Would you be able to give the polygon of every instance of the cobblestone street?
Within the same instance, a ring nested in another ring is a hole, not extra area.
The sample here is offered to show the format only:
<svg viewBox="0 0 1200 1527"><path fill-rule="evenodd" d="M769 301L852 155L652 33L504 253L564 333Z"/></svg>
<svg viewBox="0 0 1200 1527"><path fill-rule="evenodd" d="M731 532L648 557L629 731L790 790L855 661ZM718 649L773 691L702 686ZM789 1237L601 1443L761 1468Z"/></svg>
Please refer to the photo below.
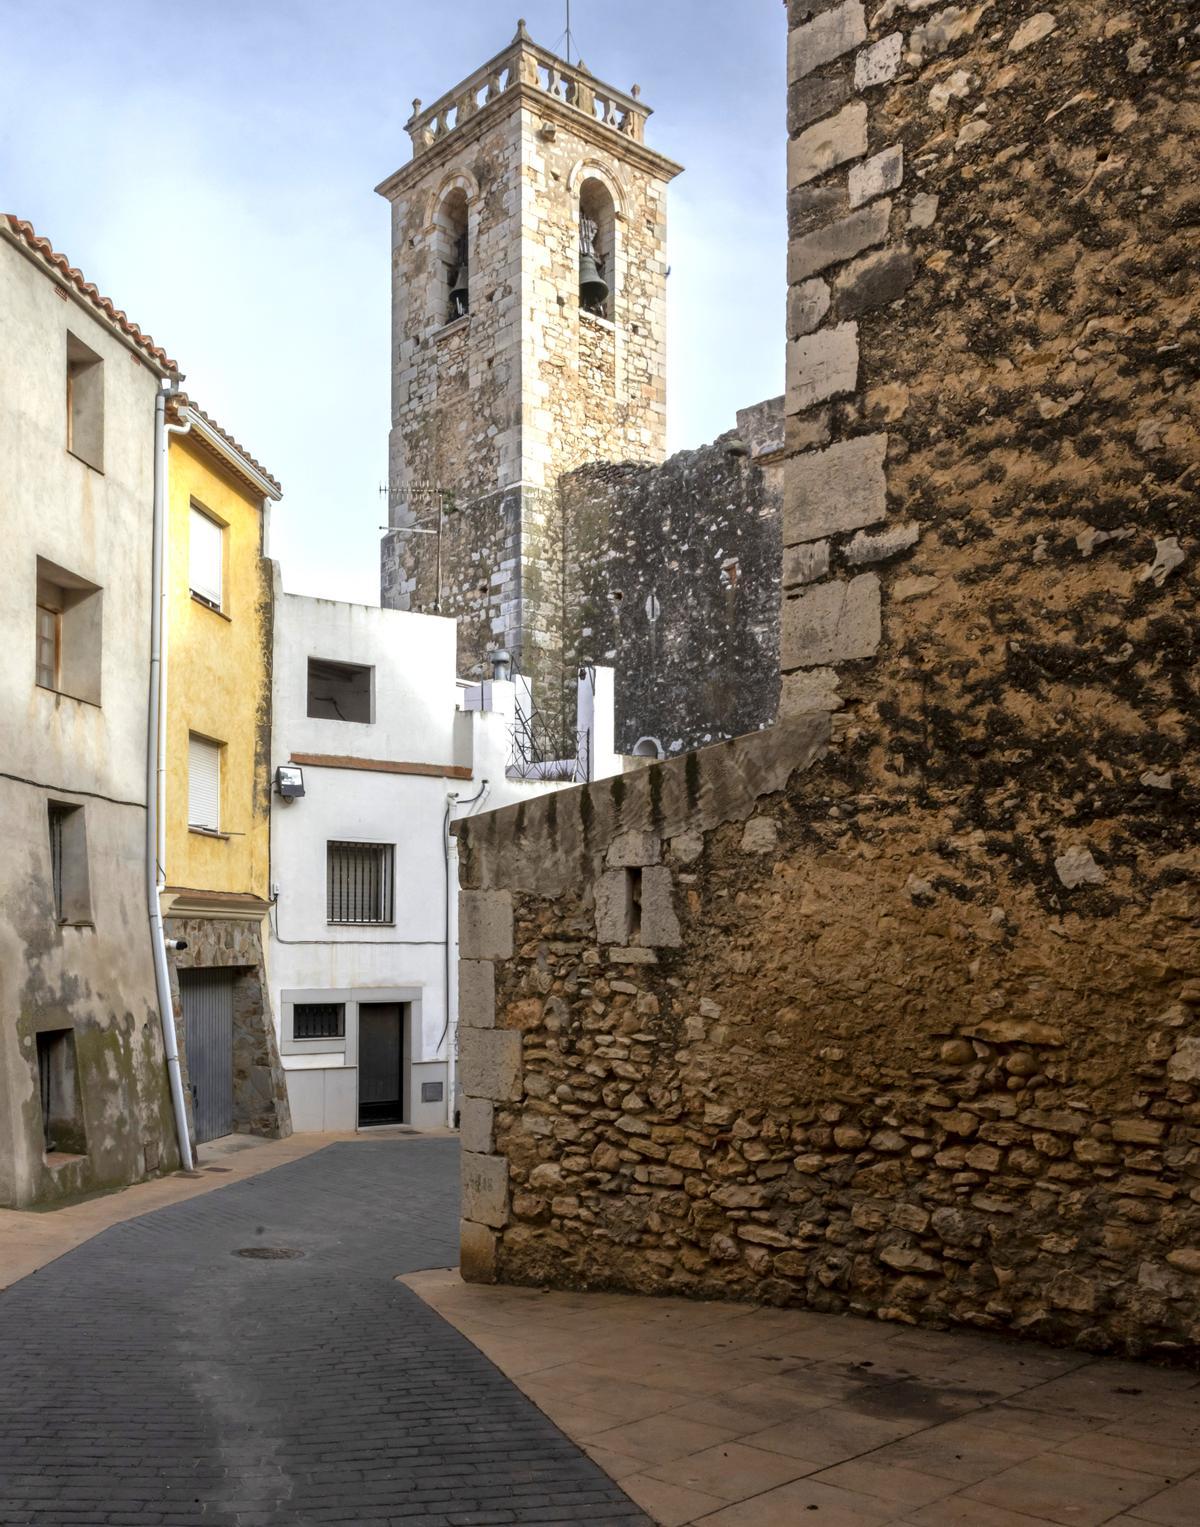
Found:
<svg viewBox="0 0 1200 1527"><path fill-rule="evenodd" d="M409 1527L520 1523L640 1523L646 1520L613 1483L482 1355L395 1277L457 1261L457 1144L449 1139L341 1143L245 1182L114 1227L0 1294L0 1523L90 1527L249 1527L280 1523L402 1523Z"/></svg>

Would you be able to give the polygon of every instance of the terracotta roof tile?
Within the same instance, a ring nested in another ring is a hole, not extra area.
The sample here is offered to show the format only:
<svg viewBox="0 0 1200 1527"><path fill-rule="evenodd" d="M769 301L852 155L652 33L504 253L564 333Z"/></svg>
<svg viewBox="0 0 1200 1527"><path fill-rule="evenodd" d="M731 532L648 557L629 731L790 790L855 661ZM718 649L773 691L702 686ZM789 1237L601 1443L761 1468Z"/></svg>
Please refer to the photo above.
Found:
<svg viewBox="0 0 1200 1527"><path fill-rule="evenodd" d="M282 487L274 476L216 421L185 393L180 392L174 395L168 405L168 415L174 422L178 422L181 410L188 407L203 420L222 440L270 483L277 493L282 494Z"/></svg>
<svg viewBox="0 0 1200 1527"><path fill-rule="evenodd" d="M39 236L31 225L12 214L0 214L0 223L7 225L8 230L51 266L92 305L102 312L133 341L134 345L154 360L159 367L168 372L178 373L179 365L109 299L101 295L95 285L88 282L79 270L71 265L65 256L55 251L49 241Z"/></svg>

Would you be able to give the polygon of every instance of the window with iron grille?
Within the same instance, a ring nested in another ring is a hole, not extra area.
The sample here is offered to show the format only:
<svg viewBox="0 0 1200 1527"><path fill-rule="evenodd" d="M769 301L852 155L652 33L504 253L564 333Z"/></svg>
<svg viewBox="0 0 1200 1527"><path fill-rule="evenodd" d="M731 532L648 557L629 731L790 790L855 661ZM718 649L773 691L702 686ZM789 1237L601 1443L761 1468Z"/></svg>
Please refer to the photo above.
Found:
<svg viewBox="0 0 1200 1527"><path fill-rule="evenodd" d="M330 923L351 924L392 924L393 917L394 845L331 841L327 844L327 919Z"/></svg>
<svg viewBox="0 0 1200 1527"><path fill-rule="evenodd" d="M309 1040L343 1038L345 1034L345 1005L340 1003L296 1003L293 1008L293 1037L297 1040Z"/></svg>

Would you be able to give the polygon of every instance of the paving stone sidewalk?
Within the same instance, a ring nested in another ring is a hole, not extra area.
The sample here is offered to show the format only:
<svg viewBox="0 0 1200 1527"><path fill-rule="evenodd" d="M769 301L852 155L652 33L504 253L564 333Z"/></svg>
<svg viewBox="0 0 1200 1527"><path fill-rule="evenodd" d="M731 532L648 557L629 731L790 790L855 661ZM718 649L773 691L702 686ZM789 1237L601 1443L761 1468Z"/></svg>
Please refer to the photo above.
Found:
<svg viewBox="0 0 1200 1527"><path fill-rule="evenodd" d="M119 1224L0 1293L0 1524L21 1527L274 1527L278 1524L401 1524L405 1527L485 1527L513 1523L644 1523L647 1519L616 1484L465 1339L395 1277L457 1259L458 1150L456 1141L413 1139L339 1144L217 1192ZM301 1252L286 1258L238 1256L243 1249Z"/></svg>
<svg viewBox="0 0 1200 1527"><path fill-rule="evenodd" d="M453 1271L419 1273L404 1280L475 1342L664 1527L978 1527L1196 1527L1200 1522L1200 1373L1107 1360L964 1332L941 1333L860 1319L728 1304L464 1285Z"/></svg>

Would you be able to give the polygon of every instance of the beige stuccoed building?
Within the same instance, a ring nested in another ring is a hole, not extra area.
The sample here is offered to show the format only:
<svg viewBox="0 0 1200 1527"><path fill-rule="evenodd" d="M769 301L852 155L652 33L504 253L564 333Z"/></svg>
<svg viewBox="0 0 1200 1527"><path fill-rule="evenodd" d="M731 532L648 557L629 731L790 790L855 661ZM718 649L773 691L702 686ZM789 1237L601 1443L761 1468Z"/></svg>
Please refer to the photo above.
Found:
<svg viewBox="0 0 1200 1527"><path fill-rule="evenodd" d="M589 461L660 462L666 447L666 188L681 168L645 145L648 109L635 85L628 94L599 83L581 62L573 65L534 44L521 23L509 47L428 107L417 101L409 125L414 159L377 187L392 205L393 295L393 387L390 526L381 550L383 606L441 613L459 618L459 672L479 677L488 652L507 646L533 681L538 704L553 710L561 689L574 693L574 670L563 678L562 475Z"/></svg>
<svg viewBox="0 0 1200 1527"><path fill-rule="evenodd" d="M145 869L148 701L150 665L155 396L176 365L24 222L0 215L0 521L4 528L5 569L0 587L0 817L6 842L0 880L0 1206L23 1206L124 1185L178 1163L148 926Z"/></svg>

